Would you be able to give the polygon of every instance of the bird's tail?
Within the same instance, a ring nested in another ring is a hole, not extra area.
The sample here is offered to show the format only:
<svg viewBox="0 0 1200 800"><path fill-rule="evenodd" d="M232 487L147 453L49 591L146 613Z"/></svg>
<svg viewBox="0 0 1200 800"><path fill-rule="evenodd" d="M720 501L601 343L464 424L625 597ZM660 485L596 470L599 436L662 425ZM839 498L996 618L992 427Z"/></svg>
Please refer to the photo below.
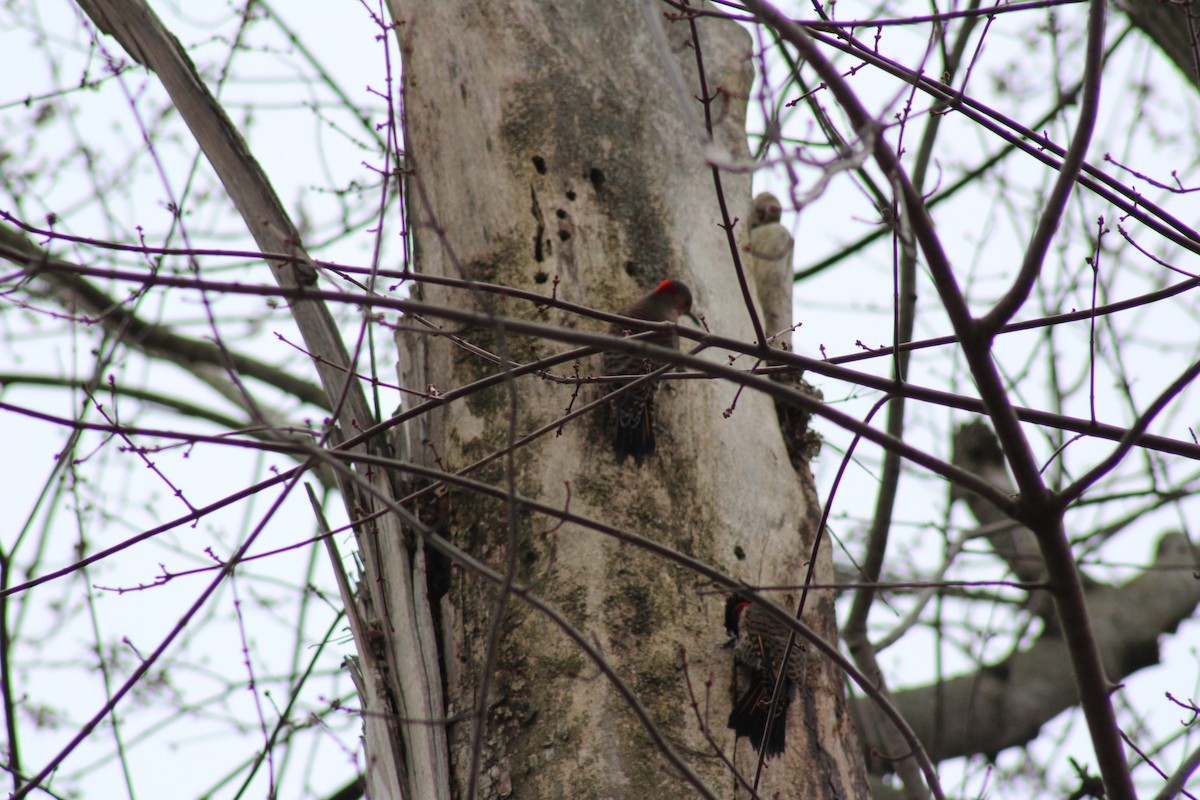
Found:
<svg viewBox="0 0 1200 800"><path fill-rule="evenodd" d="M790 686L785 682L784 695L776 705L774 719L770 720L771 696L774 686L773 681L755 681L734 705L729 716L728 727L734 730L737 738L748 736L755 751L763 753L767 759L784 752L785 744L786 714L791 702Z"/></svg>
<svg viewBox="0 0 1200 800"><path fill-rule="evenodd" d="M618 464L624 463L626 457L632 456L639 468L647 456L654 454L656 447L656 442L652 414L653 405L643 401L633 414L618 409L613 445Z"/></svg>

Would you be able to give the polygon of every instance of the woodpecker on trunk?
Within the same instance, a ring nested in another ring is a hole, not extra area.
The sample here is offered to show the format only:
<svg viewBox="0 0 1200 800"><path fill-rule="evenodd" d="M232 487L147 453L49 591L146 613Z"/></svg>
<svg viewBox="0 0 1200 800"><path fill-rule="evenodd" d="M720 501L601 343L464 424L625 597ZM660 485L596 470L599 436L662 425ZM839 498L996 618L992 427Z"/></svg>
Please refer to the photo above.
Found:
<svg viewBox="0 0 1200 800"><path fill-rule="evenodd" d="M611 403L615 426L613 445L618 463L623 463L626 457L632 455L637 465L641 465L645 457L654 453L656 447L653 414L653 400L658 387L658 381L647 381L614 398ZM621 312L622 316L653 322L677 322L681 314L690 314L693 296L687 286L676 280L668 279L661 282L655 289ZM603 384L605 392L611 392L626 386L638 377L659 369L664 364L646 356L620 352L609 352L604 355L604 372L606 376L629 376L628 380L616 380ZM642 340L663 347L678 348L678 338L674 331L657 331ZM649 329L626 324L615 324L609 329L613 335L630 335L644 332Z"/></svg>
<svg viewBox="0 0 1200 800"><path fill-rule="evenodd" d="M772 698L789 637L789 628L741 595L735 594L726 599L725 626L730 635L736 663L745 668L750 680L749 687L734 704L728 719L728 727L734 730L736 738L748 736L754 749L768 758L783 753L785 741L787 711L803 681L804 661L798 644L794 644L788 658L780 696L775 706L775 715L771 718Z"/></svg>

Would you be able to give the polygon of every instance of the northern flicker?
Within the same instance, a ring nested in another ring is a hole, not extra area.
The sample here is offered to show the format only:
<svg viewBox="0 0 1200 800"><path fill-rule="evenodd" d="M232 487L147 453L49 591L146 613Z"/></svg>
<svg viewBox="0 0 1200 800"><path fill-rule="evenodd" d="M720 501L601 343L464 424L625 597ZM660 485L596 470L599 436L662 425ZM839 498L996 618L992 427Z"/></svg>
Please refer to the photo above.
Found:
<svg viewBox="0 0 1200 800"><path fill-rule="evenodd" d="M656 448L653 413L653 400L658 387L658 381L646 381L612 400L612 414L615 424L613 446L618 462L623 463L626 457L632 455L637 465L641 465L645 457L654 453ZM677 322L681 314L690 314L693 296L687 286L678 280L666 279L651 292L620 312L622 316L654 322ZM664 364L643 355L611 351L604 356L604 373L610 376L631 376L629 380L605 382L605 390L611 392L627 385L639 376L660 368ZM678 336L672 331L658 331L642 339L648 343L673 348L678 347ZM631 335L643 332L647 329L625 324L615 324L609 329L613 335Z"/></svg>
<svg viewBox="0 0 1200 800"><path fill-rule="evenodd" d="M789 637L789 629L761 608L752 604L743 595L734 594L726 600L725 625L732 638L735 662L745 668L750 680L748 688L734 704L728 719L728 727L734 730L737 738L747 736L755 750L770 758L783 752L785 745L786 719L788 709L803 681L804 662L799 645L794 644L788 658L780 696L775 706L774 719L770 718L772 700Z"/></svg>
<svg viewBox="0 0 1200 800"><path fill-rule="evenodd" d="M772 193L764 192L754 197L750 226L750 264L758 302L763 315L763 323L767 335L774 337L773 346L791 350L792 302L792 258L794 246L793 238L787 228L780 223L782 207L780 202Z"/></svg>

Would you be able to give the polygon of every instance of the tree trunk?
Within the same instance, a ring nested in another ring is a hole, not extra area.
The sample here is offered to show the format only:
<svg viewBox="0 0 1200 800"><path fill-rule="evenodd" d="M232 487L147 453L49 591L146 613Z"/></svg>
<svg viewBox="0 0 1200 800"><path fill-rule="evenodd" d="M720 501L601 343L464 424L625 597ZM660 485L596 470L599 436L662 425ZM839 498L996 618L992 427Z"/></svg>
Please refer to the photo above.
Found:
<svg viewBox="0 0 1200 800"><path fill-rule="evenodd" d="M537 292L573 303L615 312L668 276L688 282L706 322L715 333L754 339L721 221L711 170L705 162L700 89L690 23L649 15L665 32L669 46L658 45L639 2L570 3L392 0L403 57L408 226L415 239L415 264L422 274L494 283ZM480 797L696 797L686 771L717 797L748 796L713 748L720 748L752 782L757 755L725 726L735 688L723 624L724 595L707 591L694 573L631 543L523 510L451 487L439 507L439 526L456 546L513 578L560 612L596 647L638 699L667 745L656 744L619 690L547 616L515 595L503 605L499 589L456 566L440 606L453 795L461 797L472 783L476 711L485 713L477 771ZM602 414L588 414L514 452L511 480L517 494L637 533L756 585L799 585L804 576L820 511L807 465L791 466L771 401L757 394L738 394L728 383L668 380L657 396L658 452L640 468L615 463ZM513 423L518 437L556 419L571 407L576 385L524 376L449 405L404 431L403 458L454 472L507 445ZM846 709L841 674L827 665L814 669L789 715L787 752L768 763L758 789L763 797L865 797L861 752ZM713 107L716 149L745 159L744 111L751 84L750 39L737 25L702 18L697 24ZM410 319L398 334L405 388L451 390L496 372L494 364L445 337L425 336ZM529 303L427 284L413 286L414 299L601 333L606 324L558 309L539 310ZM474 345L519 363L566 347L481 327L453 331ZM750 175L723 173L722 181L741 248L747 242L750 211ZM832 596L813 593L804 620L832 640L835 633ZM510 478L501 458L471 476L503 488ZM816 580L828 583L832 575L828 547L821 548ZM574 408L599 397L597 386L584 384ZM582 360L580 375L597 374L600 358ZM681 70L688 96L672 88L672 69ZM794 607L799 594L785 591L772 599Z"/></svg>
<svg viewBox="0 0 1200 800"><path fill-rule="evenodd" d="M1189 81L1196 87L1200 87L1200 51L1196 47L1197 32L1200 28L1200 10L1195 2L1162 2L1158 0L1118 0L1117 7L1126 12L1132 23L1154 42Z"/></svg>

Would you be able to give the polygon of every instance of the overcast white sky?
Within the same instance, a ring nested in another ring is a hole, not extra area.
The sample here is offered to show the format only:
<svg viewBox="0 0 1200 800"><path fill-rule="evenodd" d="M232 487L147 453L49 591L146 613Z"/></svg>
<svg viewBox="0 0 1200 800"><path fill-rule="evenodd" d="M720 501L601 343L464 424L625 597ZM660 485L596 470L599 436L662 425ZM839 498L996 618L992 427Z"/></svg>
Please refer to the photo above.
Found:
<svg viewBox="0 0 1200 800"><path fill-rule="evenodd" d="M196 148L175 116L157 117L162 95L154 78L137 68L109 78L72 3L42 0L0 7L0 156L6 185L0 188L0 207L38 225L54 212L58 231L127 242L186 246L170 229L170 198L184 193ZM242 630L246 630L256 677L278 707L286 701L286 677L313 655L340 607L323 554L309 547L260 562L212 599L169 661L178 707L160 690L160 710L131 716L124 733L138 797L200 797L262 743L261 733L230 737L232 721L258 726L253 694L246 690ZM267 511L273 492L228 509L30 596L20 615L28 706L52 705L66 717L21 741L25 769L36 770L101 706L101 676L80 660L92 641L129 638L122 665L153 649L212 577L210 572L139 592L94 591L95 617L86 611L86 586L135 587L170 572L211 564L204 547L226 555ZM311 78L316 67L270 23L253 25L221 96L294 218L309 221L308 240L320 258L366 265L375 242L365 227L377 192L368 132ZM132 456L86 436L78 484L56 508L34 507L51 477L66 434L59 427L0 412L0 436L15 454L0 461L0 479L11 502L0 533L8 547L29 518L54 520L37 575L70 561L82 529L94 551L187 511L144 466L125 467ZM1197 95L1143 42L1125 44L1105 86L1104 117L1088 159L1100 165L1106 152L1150 175L1196 184ZM936 213L939 231L974 300L994 299L1014 270L1030 223L1030 205L1053 176L1018 156L982 185ZM845 354L891 341L890 249L879 245L797 287L795 349L810 356ZM1001 16L992 25L970 86L1029 123L1053 102L1053 75L1075 80L1085 6L1057 8L1061 37L1055 47L1033 30L1028 15ZM372 110L371 127L384 123L383 104L368 88L385 89L384 55L377 28L359 3L298 2L275 9L353 102ZM0 371L89 376L97 333L6 304L1 315ZM1143 404L1196 356L1197 318L1190 300L1127 314L1118 327L1141 342L1124 365ZM292 464L280 457L201 446L157 453L153 460L194 506L203 505ZM796 266L801 270L875 228L879 218L855 183L843 176L817 203L784 218L798 239ZM1160 732L1182 716L1161 695L1197 696L1197 625L1188 623L1163 643L1166 667L1143 671L1128 683L1127 694ZM292 757L310 768L286 770L280 797L321 796L351 777L358 725L349 714L316 729ZM898 571L936 566L941 539L930 518L947 491L941 482L915 474L906 478L897 517ZM213 299L223 331L267 361L303 365L286 315L247 299ZM225 60L237 24L228 7L154 4L212 80ZM202 232L195 246L254 248L229 206L200 199L220 190L201 168L190 191L188 228ZM1104 556L1130 566L1096 574L1124 581L1149 559L1161 531L1187 526L1195 512L1191 502L1148 516ZM865 447L842 488L831 520L835 535L856 542L873 503L878 452ZM83 745L62 769L63 787L84 770L87 797L117 797L125 793L110 731ZM934 189L999 144L953 113L945 119ZM1116 220L1112 209L1088 196L1072 204L1063 246L1051 255L1049 269L1082 273L1096 216ZM147 383L213 404L213 394L177 370L123 355L106 372L125 384ZM882 657L900 681L927 677L935 643L928 629L918 629ZM211 336L205 307L194 299L155 296L139 310L194 336ZM299 542L314 534L306 500L298 492L268 527L256 553ZM959 359L934 350L914 359L915 382L970 391ZM67 417L76 415L84 400L56 389L4 389L0 399ZM1110 300L1139 293L1165 276L1121 250L1120 271L1108 274ZM1036 333L1005 337L997 351L1012 374L1047 370ZM901 108L908 96L867 69L855 75L854 85L885 120ZM948 456L947 428L965 416L928 411L914 419L910 442ZM861 417L878 396L818 379L827 401ZM848 438L825 424L826 448L815 466L823 499ZM306 703L357 705L345 675L322 681ZM928 284L922 290L918 339L949 331ZM1138 185L1187 222L1198 217L1195 195L1173 196ZM252 280L253 264L206 258L207 276ZM923 45L917 33L888 28L880 47L899 56ZM1196 415L1182 402L1165 417L1159 431L1183 439ZM1080 355L1058 366L1065 372L1085 374L1086 338L1077 327L1060 338ZM1053 724L1073 728L1063 752L1094 764L1075 716ZM1087 291L1034 300L1050 311L1088 307ZM319 658L319 669L336 676L350 642L342 637ZM1108 389L1100 393L1100 418L1123 423L1130 413ZM384 264L398 266L400 223L393 211L385 237ZM175 427L177 419L122 402L142 426ZM965 656L946 648L947 670L966 669L984 642L962 642ZM787 181L780 170L759 174L755 185L787 196ZM1075 515L1081 531L1116 515L1108 508ZM1194 271L1195 259L1152 242L1156 253ZM842 1L841 18L869 17L876 7ZM1107 447L1080 442L1071 452L1075 465ZM1027 380L1020 403L1041 406L1048 399ZM327 594L302 610L299 596L309 582ZM329 242L345 215L359 224L352 236ZM146 157L140 125L152 130L159 161ZM798 111L788 134L806 138L812 124ZM239 627L235 599L254 609L254 624ZM313 410L284 406L277 410L321 422ZM1065 411L1087 417L1086 403L1077 395ZM97 89L73 90L84 77L103 80ZM1064 144L1069 131L1058 123L1048 132ZM881 630L898 620L883 610L876 619ZM1035 436L1035 446L1049 459L1052 443ZM212 796L232 797L241 777ZM266 796L261 776L246 796ZM385 413L401 400L384 390ZM984 774L975 769L969 791L978 791ZM971 524L957 506L951 524ZM391 359L390 343L380 340L382 361ZM1002 75L1012 94L994 94ZM96 155L89 167L81 142ZM177 707L192 710L181 725ZM957 577L975 574L968 561Z"/></svg>

